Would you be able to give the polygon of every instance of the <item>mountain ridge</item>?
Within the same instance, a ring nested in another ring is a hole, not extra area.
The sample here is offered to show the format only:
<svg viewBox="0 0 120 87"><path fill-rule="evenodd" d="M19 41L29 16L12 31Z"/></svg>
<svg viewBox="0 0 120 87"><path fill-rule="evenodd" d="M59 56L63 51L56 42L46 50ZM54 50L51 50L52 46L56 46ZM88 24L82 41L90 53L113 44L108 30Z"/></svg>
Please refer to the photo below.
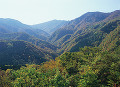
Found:
<svg viewBox="0 0 120 87"><path fill-rule="evenodd" d="M40 48L41 48L50 52L53 52L57 50L57 47L43 40L41 40L32 36L31 36L28 34L21 32L17 33L0 33L0 40L1 40L5 41L4 40L8 41L17 40L21 40L25 41L30 42L35 45L39 47Z"/></svg>
<svg viewBox="0 0 120 87"><path fill-rule="evenodd" d="M32 25L30 26L34 28L43 30L48 33L51 34L58 29L64 25L68 23L68 21L62 20L52 20L50 21L38 24Z"/></svg>
<svg viewBox="0 0 120 87"><path fill-rule="evenodd" d="M43 40L46 40L48 38L46 36L49 34L42 30L38 30L40 31L38 32L42 34L36 34L38 33L34 31L31 29L33 28L28 25L24 24L17 20L8 18L0 18L0 32L3 33L11 33L20 32L24 32L28 34Z"/></svg>
<svg viewBox="0 0 120 87"><path fill-rule="evenodd" d="M65 26L64 26L53 33L49 39L49 41L55 45L59 46L61 47L60 51L62 49L66 51L70 51L70 49L74 49L74 51L76 50L76 51L79 50L78 48L80 47L83 47L87 45L88 46L98 46L105 37L106 36L107 32L111 32L109 29L109 26L107 27L107 26L105 27L104 28L102 27L106 25L105 24L109 23L109 21L115 20L119 20L120 18L120 10L118 10L110 13L94 12L89 12L71 21ZM108 31L106 32L105 33L102 29L102 28L107 30ZM119 25L115 25L116 27ZM115 29L114 27L113 30ZM85 39L86 37L86 41ZM91 42L90 40L91 38ZM93 43L92 41L93 39ZM77 49L78 50L75 49L77 48ZM106 29L107 28L108 28L108 29ZM100 39L97 39L98 38ZM63 41L65 42L62 42Z"/></svg>

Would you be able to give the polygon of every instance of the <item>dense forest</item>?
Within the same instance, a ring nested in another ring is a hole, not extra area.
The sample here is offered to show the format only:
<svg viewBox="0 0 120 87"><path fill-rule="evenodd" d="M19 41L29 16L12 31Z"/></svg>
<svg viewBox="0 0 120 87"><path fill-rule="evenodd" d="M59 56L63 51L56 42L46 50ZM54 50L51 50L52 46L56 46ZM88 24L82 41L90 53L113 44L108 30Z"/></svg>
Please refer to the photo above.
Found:
<svg viewBox="0 0 120 87"><path fill-rule="evenodd" d="M9 19L0 19L0 87L120 87L120 30L120 10L109 13L95 12L89 12L73 20L69 21L61 21L57 20L51 21L41 24L31 26L23 24L17 20ZM50 26L50 31L46 32L49 28Z"/></svg>
<svg viewBox="0 0 120 87"><path fill-rule="evenodd" d="M53 87L51 86L60 87L69 87L67 86L76 87L111 87L113 86L118 87L120 84L120 53L119 55L120 49L120 45L118 48L111 52L105 51L103 52L100 48L94 47L95 48L89 47L80 48L80 51L78 52L68 52L64 53L58 57L54 60L51 60L47 62L42 63L41 65L37 65L33 64L32 65L26 64L26 66L22 66L21 68L17 70L11 69L7 69L6 71L2 70L0 72L1 77L0 78L1 81L0 84L3 87L9 87L7 86L14 87Z"/></svg>

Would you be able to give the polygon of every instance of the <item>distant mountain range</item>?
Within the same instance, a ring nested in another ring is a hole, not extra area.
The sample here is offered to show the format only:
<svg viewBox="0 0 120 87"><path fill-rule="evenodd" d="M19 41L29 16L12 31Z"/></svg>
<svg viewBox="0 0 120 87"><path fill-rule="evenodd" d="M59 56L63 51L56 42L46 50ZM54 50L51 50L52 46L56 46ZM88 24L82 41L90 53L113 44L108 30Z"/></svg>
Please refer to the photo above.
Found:
<svg viewBox="0 0 120 87"><path fill-rule="evenodd" d="M53 21L49 21L44 23L33 25L30 26L36 29L35 30L37 29L38 31L39 29L44 31L50 34L50 35L58 29L63 26L67 23L68 23L68 21L60 20L51 20Z"/></svg>
<svg viewBox="0 0 120 87"><path fill-rule="evenodd" d="M3 33L12 33L19 32L23 32L38 38L44 40L46 40L48 35L49 35L49 34L42 30L39 30L39 34L38 35L36 31L35 33L32 29L34 29L28 25L26 25L16 20L7 18L7 19L0 18L0 32Z"/></svg>
<svg viewBox="0 0 120 87"><path fill-rule="evenodd" d="M73 20L69 21L54 20L40 24L32 25L26 25L16 20L12 19L5 19L1 18L0 21L0 45L1 43L0 50L0 64L23 64L30 63L34 60L34 63L40 64L41 62L46 61L50 59L54 59L58 54L62 54L64 52L75 52L79 51L80 48L85 46L100 47L105 51L105 50L110 51L120 46L120 10L116 10L116 11L110 13L94 12L89 12ZM29 56L32 57L28 62ZM27 56L23 56L24 53ZM9 61L13 62L9 63ZM22 61L20 62L18 63L18 61ZM8 60L8 61L5 60L9 59ZM39 59L42 58L41 60Z"/></svg>

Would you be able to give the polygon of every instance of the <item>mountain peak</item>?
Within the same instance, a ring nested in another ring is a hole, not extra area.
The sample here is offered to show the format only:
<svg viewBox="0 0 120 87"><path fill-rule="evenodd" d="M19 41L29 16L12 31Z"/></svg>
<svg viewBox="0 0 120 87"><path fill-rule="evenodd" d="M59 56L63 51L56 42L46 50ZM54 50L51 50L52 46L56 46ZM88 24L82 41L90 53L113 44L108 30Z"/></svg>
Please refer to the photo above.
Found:
<svg viewBox="0 0 120 87"><path fill-rule="evenodd" d="M94 22L98 22L105 19L106 18L110 15L110 13L96 12L88 12L79 17L73 20L74 21L76 21L76 23L79 23L80 21L85 22L90 22L90 23Z"/></svg>
<svg viewBox="0 0 120 87"><path fill-rule="evenodd" d="M46 22L34 25L30 26L33 28L39 29L43 30L48 33L51 34L55 31L57 30L55 29L58 29L66 23L67 23L67 21L61 20L55 20L57 19Z"/></svg>

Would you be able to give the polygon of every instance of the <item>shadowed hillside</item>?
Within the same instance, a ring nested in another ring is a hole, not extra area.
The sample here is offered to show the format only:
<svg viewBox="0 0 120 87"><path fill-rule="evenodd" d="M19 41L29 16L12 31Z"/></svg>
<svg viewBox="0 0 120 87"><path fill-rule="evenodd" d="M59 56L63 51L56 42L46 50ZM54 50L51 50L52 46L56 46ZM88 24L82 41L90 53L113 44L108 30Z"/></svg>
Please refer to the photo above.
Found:
<svg viewBox="0 0 120 87"><path fill-rule="evenodd" d="M31 63L35 64L39 64L48 60L52 59L54 56L51 56L53 55L49 53L39 48L38 48L30 43L23 41L1 41L0 44L0 65L19 65L23 64L21 65L28 64L33 64Z"/></svg>

